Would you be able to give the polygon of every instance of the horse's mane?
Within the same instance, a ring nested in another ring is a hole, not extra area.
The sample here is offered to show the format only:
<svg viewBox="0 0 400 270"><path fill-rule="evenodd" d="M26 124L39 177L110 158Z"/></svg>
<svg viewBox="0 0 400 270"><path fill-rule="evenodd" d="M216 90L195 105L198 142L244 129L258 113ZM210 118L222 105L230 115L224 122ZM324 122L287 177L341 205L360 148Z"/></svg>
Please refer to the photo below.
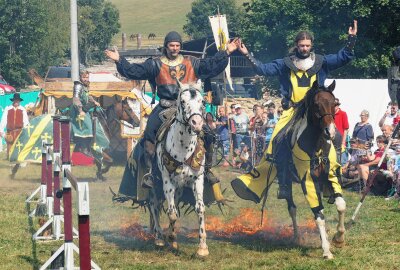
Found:
<svg viewBox="0 0 400 270"><path fill-rule="evenodd" d="M311 105L316 94L321 91L324 91L324 88L321 88L314 84L311 89L307 92L305 98L298 102L294 104L294 117L290 120L291 124L294 123L298 122L305 117L306 114L310 106Z"/></svg>

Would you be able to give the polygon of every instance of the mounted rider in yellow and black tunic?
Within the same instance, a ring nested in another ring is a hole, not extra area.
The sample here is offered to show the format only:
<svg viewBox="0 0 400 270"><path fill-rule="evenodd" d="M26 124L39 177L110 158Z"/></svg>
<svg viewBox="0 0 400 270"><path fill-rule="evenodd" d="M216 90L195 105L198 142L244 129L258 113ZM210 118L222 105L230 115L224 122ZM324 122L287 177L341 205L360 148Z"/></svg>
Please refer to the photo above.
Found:
<svg viewBox="0 0 400 270"><path fill-rule="evenodd" d="M219 51L213 57L201 59L191 56L184 56L179 54L173 59L169 58L167 52L167 47L169 43L178 42L182 45L182 38L177 32L173 31L166 35L164 42L163 55L157 58L151 58L140 64L130 64L125 58L120 57L116 64L118 70L121 75L130 79L137 80L148 80L153 88L153 94L157 94L160 100L158 104L153 110L150 115L144 133L143 139L138 147L142 147L144 150L145 163L148 168L155 167L153 156L155 152L155 145L157 141L156 135L162 124L165 117L164 115L168 108L176 106L176 102L179 92L179 87L176 80L184 84L194 84L199 79L205 80L216 76L224 70L228 63L228 55L227 51ZM218 179L214 177L210 171L212 158L212 155L206 154L206 167L205 178L213 184L219 183ZM213 151L210 141L205 138L205 147L207 152ZM152 187L152 182L145 178L143 184Z"/></svg>
<svg viewBox="0 0 400 270"><path fill-rule="evenodd" d="M329 71L342 67L354 58L353 48L356 40L356 35L349 35L346 46L337 53L323 56L310 52L305 55L300 53L296 47L294 52L285 58L275 60L270 63L263 64L258 61L250 54L246 55L254 67L255 72L259 75L268 76L278 76L280 83L280 92L283 97L282 103L284 111L275 127L269 146L264 154L266 158L255 168L250 172L240 176L232 182L232 186L239 197L257 202L259 202L265 189L265 180L267 176L272 177L277 176L279 183L279 189L278 198L285 199L290 195L289 185L293 175L285 175L291 171L304 171L304 168L297 168L297 166L292 160L292 151L298 156L311 160L305 149L300 149L297 144L294 149L290 149L290 144L285 134L288 128L288 123L292 119L294 112L294 105L304 98L308 90L310 90L314 82L317 82L319 86L323 86ZM331 147L331 153L329 153L330 167L328 179L336 196L341 196L342 190L337 178L335 174L339 164L337 164L334 147ZM317 187L314 186L312 179L305 180L306 197L314 211L319 211L321 206L317 192ZM300 39L307 39L313 41L312 35L309 32L303 31L297 35L295 43L296 45ZM271 161L275 166L275 168L270 167ZM307 177L312 178L309 174Z"/></svg>

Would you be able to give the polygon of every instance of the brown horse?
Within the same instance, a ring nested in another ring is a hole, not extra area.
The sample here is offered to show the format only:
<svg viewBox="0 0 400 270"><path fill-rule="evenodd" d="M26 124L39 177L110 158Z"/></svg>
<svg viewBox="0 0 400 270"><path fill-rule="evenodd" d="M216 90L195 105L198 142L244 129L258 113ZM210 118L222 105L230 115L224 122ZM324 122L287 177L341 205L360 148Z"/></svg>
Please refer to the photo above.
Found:
<svg viewBox="0 0 400 270"><path fill-rule="evenodd" d="M114 162L114 159L122 155L126 156L126 143L124 139L121 135L121 125L126 125L126 123L130 124L131 126L136 127L140 125L140 120L133 110L133 107L130 100L127 98L119 100L105 110L105 115L99 118L103 126L110 141L109 148L103 152L103 163L96 161L97 171L96 175L98 180L105 180L103 174L107 173ZM122 119L125 123L121 121Z"/></svg>
<svg viewBox="0 0 400 270"><path fill-rule="evenodd" d="M338 248L344 244L344 215L346 204L339 191L333 191L334 187L339 190L338 183L330 182L328 175L336 173L338 164L331 161L337 157L332 142L335 134L334 111L335 98L332 92L335 87L335 82L328 87L320 87L316 84L308 91L304 99L294 105L293 115L287 126L276 134L275 140L283 140L276 147L285 146L292 154L294 166L285 175L293 181L301 183L305 195L313 213L320 233L324 258L330 259L334 257L330 250L330 244L327 237L322 202L322 192L328 190L331 196L329 202L336 204L339 217L338 221L337 232L334 237L333 241ZM245 199L257 202L261 200L245 190L261 190L265 188L261 196L266 200L269 188L274 182L277 171L270 161L265 161L248 173L258 182L253 180L245 186L241 178L247 175L242 176L232 181L232 186L238 196ZM293 222L294 238L298 240L298 229L296 217L296 206L291 195L287 200L288 210ZM265 172L260 170L268 171L266 185L262 176Z"/></svg>

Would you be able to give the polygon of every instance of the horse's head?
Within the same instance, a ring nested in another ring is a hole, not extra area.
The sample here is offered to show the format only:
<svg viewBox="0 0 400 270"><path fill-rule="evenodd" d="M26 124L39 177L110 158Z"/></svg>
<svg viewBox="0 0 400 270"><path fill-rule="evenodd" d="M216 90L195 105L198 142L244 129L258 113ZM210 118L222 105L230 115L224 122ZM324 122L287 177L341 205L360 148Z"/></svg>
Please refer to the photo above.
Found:
<svg viewBox="0 0 400 270"><path fill-rule="evenodd" d="M137 126L140 124L140 120L136 115L134 111L134 101L129 98L126 98L121 100L121 101L114 104L115 108L115 111L118 118L118 120L123 120L133 125L133 126Z"/></svg>
<svg viewBox="0 0 400 270"><path fill-rule="evenodd" d="M178 112L177 113L177 120L186 125L190 126L191 130L197 133L201 131L203 126L203 116L204 112L203 97L201 93L201 84L200 80L197 84L181 84L178 80L178 84L180 88L179 95L177 101Z"/></svg>
<svg viewBox="0 0 400 270"><path fill-rule="evenodd" d="M335 98L333 94L333 91L335 87L335 81L327 87L319 87L315 82L311 90L313 95L312 99L309 104L309 108L311 115L311 121L313 125L319 126L323 132L326 139L331 140L335 137L335 124L334 120L335 112Z"/></svg>

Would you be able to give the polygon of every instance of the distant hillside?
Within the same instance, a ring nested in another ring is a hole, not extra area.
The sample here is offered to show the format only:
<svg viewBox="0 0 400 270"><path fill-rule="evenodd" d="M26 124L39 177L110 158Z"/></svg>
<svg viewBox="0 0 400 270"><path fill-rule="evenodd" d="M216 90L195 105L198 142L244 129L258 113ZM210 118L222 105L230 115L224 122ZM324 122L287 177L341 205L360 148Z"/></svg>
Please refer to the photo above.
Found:
<svg viewBox="0 0 400 270"><path fill-rule="evenodd" d="M129 36L135 33L141 33L147 40L148 33L155 33L157 37L163 38L168 31L175 30L183 34L182 28L186 21L186 15L191 9L191 4L194 0L109 0L118 7L120 14L121 32L116 38L118 44L122 32L124 32Z"/></svg>
<svg viewBox="0 0 400 270"><path fill-rule="evenodd" d="M114 41L115 45L120 45L121 41L121 33L126 33L129 39L130 34L142 33L144 40L143 44L148 45L146 41L149 33L155 33L157 38L155 42L150 42L149 44L157 43L161 44L165 34L172 30L175 30L183 34L183 26L186 22L186 14L191 11L191 5L194 0L110 0L119 10L120 14L121 32L115 36ZM237 0L237 2L240 6L246 0ZM129 42L127 47L133 46L133 42Z"/></svg>

